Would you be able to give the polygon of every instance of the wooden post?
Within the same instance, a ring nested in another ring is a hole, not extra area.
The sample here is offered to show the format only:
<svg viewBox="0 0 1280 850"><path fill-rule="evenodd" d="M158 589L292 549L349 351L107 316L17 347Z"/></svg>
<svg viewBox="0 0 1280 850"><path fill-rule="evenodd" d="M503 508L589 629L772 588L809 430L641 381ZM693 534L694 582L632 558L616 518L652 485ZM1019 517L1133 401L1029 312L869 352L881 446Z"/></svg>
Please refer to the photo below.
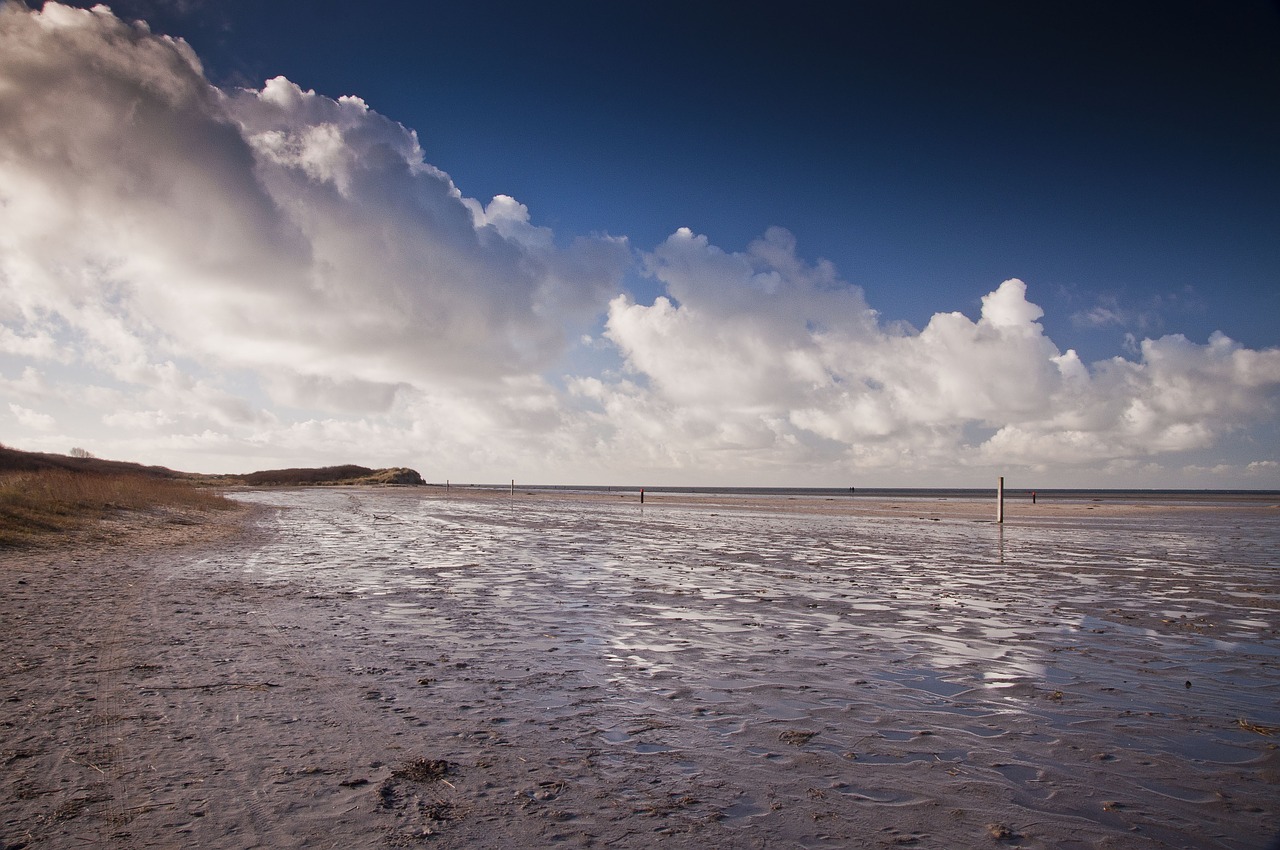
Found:
<svg viewBox="0 0 1280 850"><path fill-rule="evenodd" d="M644 488L640 488L640 504L644 505L645 497L645 493Z"/></svg>
<svg viewBox="0 0 1280 850"><path fill-rule="evenodd" d="M997 498L997 523L1003 524L1004 518L1004 476L998 477Z"/></svg>
<svg viewBox="0 0 1280 850"><path fill-rule="evenodd" d="M510 493L513 498L514 496L514 479L512 479L511 482L511 488Z"/></svg>

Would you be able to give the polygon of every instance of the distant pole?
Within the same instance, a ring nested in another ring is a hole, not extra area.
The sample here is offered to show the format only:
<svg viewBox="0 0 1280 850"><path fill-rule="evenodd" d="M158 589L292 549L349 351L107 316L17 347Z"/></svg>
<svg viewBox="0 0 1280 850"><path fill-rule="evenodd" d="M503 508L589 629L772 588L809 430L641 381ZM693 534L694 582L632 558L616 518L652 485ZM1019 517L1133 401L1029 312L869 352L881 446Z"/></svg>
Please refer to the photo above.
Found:
<svg viewBox="0 0 1280 850"><path fill-rule="evenodd" d="M1003 524L1004 518L1004 476L998 477L997 498L997 523Z"/></svg>
<svg viewBox="0 0 1280 850"><path fill-rule="evenodd" d="M645 497L645 492L644 488L640 488L640 503L644 505Z"/></svg>
<svg viewBox="0 0 1280 850"><path fill-rule="evenodd" d="M450 483L448 479L446 479L446 489L447 493L449 491Z"/></svg>
<svg viewBox="0 0 1280 850"><path fill-rule="evenodd" d="M513 498L514 496L514 485L515 483L513 478L511 481L511 488L510 493Z"/></svg>

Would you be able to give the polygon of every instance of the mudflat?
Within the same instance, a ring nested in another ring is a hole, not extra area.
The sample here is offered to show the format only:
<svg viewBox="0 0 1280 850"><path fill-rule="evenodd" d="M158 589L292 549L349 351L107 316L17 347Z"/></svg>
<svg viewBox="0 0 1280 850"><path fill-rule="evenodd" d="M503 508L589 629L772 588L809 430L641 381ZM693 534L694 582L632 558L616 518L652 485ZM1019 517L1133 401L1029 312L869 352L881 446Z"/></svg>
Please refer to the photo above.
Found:
<svg viewBox="0 0 1280 850"><path fill-rule="evenodd" d="M642 508L633 496L361 488L244 492L239 514L135 514L56 545L0 552L0 762L0 847L651 847L1265 847L1280 831L1280 514L1273 506L1009 505L998 527L990 503L652 496Z"/></svg>

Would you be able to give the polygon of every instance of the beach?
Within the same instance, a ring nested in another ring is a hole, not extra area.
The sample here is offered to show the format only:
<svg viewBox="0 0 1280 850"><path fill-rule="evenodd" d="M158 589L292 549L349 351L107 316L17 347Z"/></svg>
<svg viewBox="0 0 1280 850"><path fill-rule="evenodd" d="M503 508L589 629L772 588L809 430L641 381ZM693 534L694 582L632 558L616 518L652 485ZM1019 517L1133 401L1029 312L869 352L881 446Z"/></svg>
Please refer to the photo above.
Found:
<svg viewBox="0 0 1280 850"><path fill-rule="evenodd" d="M1280 832L1280 508L1261 500L1225 505L1010 501L999 526L990 500L724 496L541 492L425 487L239 491L243 512L199 519L136 517L62 545L0 552L0 620L3 624L0 847L616 847L819 848L823 847L1266 848Z"/></svg>

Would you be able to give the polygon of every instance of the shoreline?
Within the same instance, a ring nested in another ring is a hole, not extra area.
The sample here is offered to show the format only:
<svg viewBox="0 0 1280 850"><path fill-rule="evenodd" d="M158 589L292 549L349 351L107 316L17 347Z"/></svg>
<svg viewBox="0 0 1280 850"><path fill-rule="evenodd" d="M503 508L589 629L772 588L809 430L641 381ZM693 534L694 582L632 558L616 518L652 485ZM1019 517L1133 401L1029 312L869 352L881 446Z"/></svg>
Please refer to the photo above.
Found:
<svg viewBox="0 0 1280 850"><path fill-rule="evenodd" d="M662 506L850 516L884 516L907 515L995 522L996 504L995 493L970 496L828 494L731 492L645 489L644 507L658 509ZM1114 517L1167 513L1172 516L1237 511L1253 516L1274 514L1280 522L1280 495L1264 491L1253 494L1215 495L1212 500L1202 501L1194 498L1140 501L1125 497L1100 498L1095 496L1061 498L1049 493L1032 503L1029 493L1005 497L1005 523L1053 521L1092 517ZM476 485L426 485L413 489L427 497L443 499L471 499L487 502L510 500L538 503L640 504L640 489L591 489L516 487L514 497L509 489Z"/></svg>

